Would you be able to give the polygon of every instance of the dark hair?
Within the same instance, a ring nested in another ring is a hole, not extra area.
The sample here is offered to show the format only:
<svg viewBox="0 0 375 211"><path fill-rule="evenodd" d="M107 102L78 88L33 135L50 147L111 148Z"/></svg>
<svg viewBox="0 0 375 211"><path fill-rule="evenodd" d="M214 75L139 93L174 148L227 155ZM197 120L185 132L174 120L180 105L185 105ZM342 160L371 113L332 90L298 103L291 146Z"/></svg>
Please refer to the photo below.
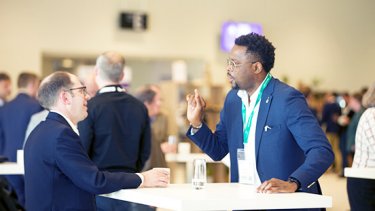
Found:
<svg viewBox="0 0 375 211"><path fill-rule="evenodd" d="M0 81L10 81L10 77L7 73L1 72L0 75Z"/></svg>
<svg viewBox="0 0 375 211"><path fill-rule="evenodd" d="M69 73L61 71L58 71L48 76L43 80L38 92L37 98L40 104L45 108L49 110L51 107L55 105L58 96L61 89L70 89L73 84Z"/></svg>
<svg viewBox="0 0 375 211"><path fill-rule="evenodd" d="M33 73L23 72L19 75L17 83L18 88L25 88L31 83L33 83L38 80L38 76L35 74Z"/></svg>
<svg viewBox="0 0 375 211"><path fill-rule="evenodd" d="M246 52L256 57L262 65L264 69L267 73L273 68L275 57L275 48L264 36L254 33L249 33L251 34L243 35L235 39L235 44L240 46L244 46L248 47Z"/></svg>
<svg viewBox="0 0 375 211"><path fill-rule="evenodd" d="M156 94L156 92L149 87L147 87L143 89L138 92L137 91L136 98L139 100L144 103L151 103L153 100Z"/></svg>

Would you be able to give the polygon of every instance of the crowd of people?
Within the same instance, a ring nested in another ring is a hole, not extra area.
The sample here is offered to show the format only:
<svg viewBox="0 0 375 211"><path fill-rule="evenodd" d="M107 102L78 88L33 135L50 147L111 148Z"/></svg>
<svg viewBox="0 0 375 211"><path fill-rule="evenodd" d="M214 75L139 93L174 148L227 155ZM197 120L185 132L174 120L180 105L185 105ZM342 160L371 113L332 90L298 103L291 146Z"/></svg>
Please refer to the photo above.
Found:
<svg viewBox="0 0 375 211"><path fill-rule="evenodd" d="M13 192L18 201L18 209L35 210L155 210L154 207L106 198L98 195L126 188L166 187L170 179L169 171L154 167L168 167L163 153L176 152L176 146L167 143L167 118L161 111L161 94L159 86L150 84L140 88L134 96L126 91L120 83L124 77L125 58L117 52L109 51L98 56L95 67L76 74L60 71L54 72L42 80L34 73L24 72L19 75L17 83L18 93L14 99L8 101L11 91L11 79L6 72L0 73L0 154L10 161L16 162L16 151L24 148L25 176L7 176L0 179L9 182L9 190ZM230 181L256 185L258 193L303 192L323 194L318 180L328 169L343 177L343 168L347 166L360 167L375 167L375 87L350 95L327 92L319 105L310 89L298 90L282 82L270 74L275 62L275 47L266 37L253 33L237 37L229 56L226 68L228 79L232 87L226 97L216 129L211 131L203 120L206 102L197 90L187 95L187 119L191 125L185 135L214 160L220 160L230 154ZM374 209L374 181L348 178L348 192L350 204L353 210ZM245 160L237 156L243 151Z"/></svg>

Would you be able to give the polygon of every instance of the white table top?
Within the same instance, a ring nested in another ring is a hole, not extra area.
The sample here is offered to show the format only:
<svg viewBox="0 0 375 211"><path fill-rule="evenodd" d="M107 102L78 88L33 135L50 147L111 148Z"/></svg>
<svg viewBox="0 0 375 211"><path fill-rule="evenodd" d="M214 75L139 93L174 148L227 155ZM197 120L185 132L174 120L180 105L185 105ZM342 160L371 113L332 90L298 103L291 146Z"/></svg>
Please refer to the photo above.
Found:
<svg viewBox="0 0 375 211"><path fill-rule="evenodd" d="M24 173L24 151L22 150L17 150L17 162L8 162L0 163L0 175L23 175Z"/></svg>
<svg viewBox="0 0 375 211"><path fill-rule="evenodd" d="M20 175L24 174L24 167L22 162L22 164L14 162L3 162L5 163L0 163L0 175Z"/></svg>
<svg viewBox="0 0 375 211"><path fill-rule="evenodd" d="M102 195L107 197L144 204L166 209L177 210L221 210L244 209L282 209L305 208L309 208L332 207L332 197L306 193L293 193L271 194L264 194L256 193L254 186L235 183L208 183L204 189L200 190L196 190L192 188L191 184L171 184L166 188L153 188L125 189L113 193Z"/></svg>
<svg viewBox="0 0 375 211"><path fill-rule="evenodd" d="M209 163L214 162L207 154L203 153L167 153L165 156L166 161L169 162L193 162L195 158L196 159L200 159L202 158L204 159Z"/></svg>
<svg viewBox="0 0 375 211"><path fill-rule="evenodd" d="M364 179L375 179L375 168L345 168L344 173L345 177L363 178Z"/></svg>

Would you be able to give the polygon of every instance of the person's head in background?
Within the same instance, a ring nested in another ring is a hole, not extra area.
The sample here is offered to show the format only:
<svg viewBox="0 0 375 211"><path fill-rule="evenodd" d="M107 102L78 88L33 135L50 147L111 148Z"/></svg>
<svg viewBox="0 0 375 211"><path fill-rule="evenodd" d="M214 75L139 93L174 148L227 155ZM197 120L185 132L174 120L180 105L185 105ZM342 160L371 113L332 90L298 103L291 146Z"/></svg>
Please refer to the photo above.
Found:
<svg viewBox="0 0 375 211"><path fill-rule="evenodd" d="M97 58L96 63L95 69L96 71L96 82L99 88L110 85L119 85L124 76L124 71L125 61L124 57L119 54L119 53L113 51L109 51L102 54Z"/></svg>
<svg viewBox="0 0 375 211"><path fill-rule="evenodd" d="M160 113L162 100L161 97L161 92L159 87L155 85L150 84L140 88L136 94L136 98L143 102L148 110L148 116L152 118L156 116Z"/></svg>
<svg viewBox="0 0 375 211"><path fill-rule="evenodd" d="M99 88L98 87L95 80L95 67L93 66L86 66L82 65L78 67L76 71L76 74L81 82L85 85L88 93L91 97L95 96L95 95Z"/></svg>
<svg viewBox="0 0 375 211"><path fill-rule="evenodd" d="M6 101L7 97L9 97L11 93L11 80L8 74L3 72L0 72L0 98L2 101L2 102Z"/></svg>
<svg viewBox="0 0 375 211"><path fill-rule="evenodd" d="M367 91L364 95L362 99L362 103L365 108L375 107L375 83L373 84L369 87Z"/></svg>
<svg viewBox="0 0 375 211"><path fill-rule="evenodd" d="M87 94L86 89L79 80L78 77L70 73L61 71L57 71L48 76L43 80L39 89L37 98L39 102L45 109L50 110L54 110L59 112L65 115L70 120L75 124L87 117L87 100L90 98Z"/></svg>
<svg viewBox="0 0 375 211"><path fill-rule="evenodd" d="M357 92L353 94L350 98L349 105L348 103L349 108L355 112L359 112L363 106L362 105L362 99L363 95L359 92Z"/></svg>
<svg viewBox="0 0 375 211"><path fill-rule="evenodd" d="M24 93L32 97L36 97L40 81L39 77L36 74L27 72L22 72L18 77L17 85L19 94L20 93Z"/></svg>

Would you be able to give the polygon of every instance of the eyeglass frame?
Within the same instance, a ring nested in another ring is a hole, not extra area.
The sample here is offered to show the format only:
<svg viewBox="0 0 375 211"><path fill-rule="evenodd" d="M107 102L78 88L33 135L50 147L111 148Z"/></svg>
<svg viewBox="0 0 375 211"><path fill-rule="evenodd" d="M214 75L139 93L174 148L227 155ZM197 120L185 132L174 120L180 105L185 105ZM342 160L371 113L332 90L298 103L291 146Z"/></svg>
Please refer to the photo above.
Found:
<svg viewBox="0 0 375 211"><path fill-rule="evenodd" d="M227 69L231 72L233 72L235 68L236 68L248 63L254 64L255 63L260 61L246 62L238 64L236 64L233 60L228 58L227 61L227 68L229 65L229 69Z"/></svg>
<svg viewBox="0 0 375 211"><path fill-rule="evenodd" d="M80 86L82 87L78 87L66 89L63 91L70 91L68 92L75 90L80 90L82 94L86 95L84 96L88 95L87 88L86 86Z"/></svg>

